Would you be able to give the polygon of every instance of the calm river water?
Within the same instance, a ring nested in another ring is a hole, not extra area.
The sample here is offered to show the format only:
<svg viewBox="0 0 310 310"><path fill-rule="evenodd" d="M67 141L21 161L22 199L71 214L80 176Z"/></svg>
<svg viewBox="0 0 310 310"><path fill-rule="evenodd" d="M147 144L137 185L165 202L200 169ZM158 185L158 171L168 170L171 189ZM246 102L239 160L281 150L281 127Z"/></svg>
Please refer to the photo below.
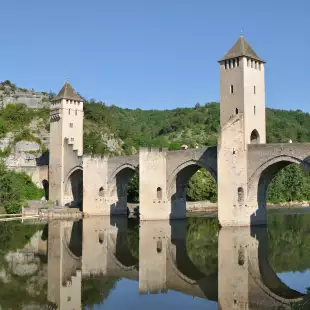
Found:
<svg viewBox="0 0 310 310"><path fill-rule="evenodd" d="M304 208L301 212L284 211L269 213L268 227L252 228L219 229L217 219L205 217L190 217L185 220L169 221L139 222L135 219L115 218L91 218L78 221L27 222L21 223L17 221L0 223L0 309L123 309L227 309L310 309L308 290L310 286L310 211Z"/></svg>

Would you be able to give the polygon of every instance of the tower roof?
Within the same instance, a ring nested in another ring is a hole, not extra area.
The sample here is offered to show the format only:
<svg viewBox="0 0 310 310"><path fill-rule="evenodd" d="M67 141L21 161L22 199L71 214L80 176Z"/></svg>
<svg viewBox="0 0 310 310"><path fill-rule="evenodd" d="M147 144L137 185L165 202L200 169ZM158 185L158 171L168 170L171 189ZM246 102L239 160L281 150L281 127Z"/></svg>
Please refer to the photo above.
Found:
<svg viewBox="0 0 310 310"><path fill-rule="evenodd" d="M67 82L65 84L58 94L53 100L53 101L58 100L64 99L78 101L83 101L80 97L75 91L71 85Z"/></svg>
<svg viewBox="0 0 310 310"><path fill-rule="evenodd" d="M253 49L248 43L242 35L241 35L237 41L234 45L223 58L220 59L219 62L226 60L243 56L248 57L252 59L257 60L261 62L265 62L259 57L258 57L256 53Z"/></svg>

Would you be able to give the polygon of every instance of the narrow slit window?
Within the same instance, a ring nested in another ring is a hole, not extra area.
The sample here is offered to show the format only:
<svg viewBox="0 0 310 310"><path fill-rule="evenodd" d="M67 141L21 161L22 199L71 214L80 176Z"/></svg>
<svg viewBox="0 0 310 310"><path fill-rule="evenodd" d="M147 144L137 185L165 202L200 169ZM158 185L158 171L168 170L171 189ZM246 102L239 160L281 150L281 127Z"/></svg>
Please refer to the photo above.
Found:
<svg viewBox="0 0 310 310"><path fill-rule="evenodd" d="M233 85L230 85L230 93L233 94L234 93L234 89Z"/></svg>
<svg viewBox="0 0 310 310"><path fill-rule="evenodd" d="M157 253L161 253L162 251L162 242L163 241L159 240L157 242L157 248L156 246L157 250Z"/></svg>
<svg viewBox="0 0 310 310"><path fill-rule="evenodd" d="M254 115L256 115L256 106L254 104Z"/></svg>
<svg viewBox="0 0 310 310"><path fill-rule="evenodd" d="M236 116L239 112L237 107L235 110L235 111Z"/></svg>
<svg viewBox="0 0 310 310"><path fill-rule="evenodd" d="M237 67L239 67L239 58L236 59Z"/></svg>
<svg viewBox="0 0 310 310"><path fill-rule="evenodd" d="M227 68L227 60L225 60L224 67L225 65L225 71Z"/></svg>
<svg viewBox="0 0 310 310"><path fill-rule="evenodd" d="M157 199L161 200L162 198L162 190L159 186L157 189Z"/></svg>
<svg viewBox="0 0 310 310"><path fill-rule="evenodd" d="M245 256L244 249L242 248L240 248L238 252L238 264L239 266L243 266L245 262Z"/></svg>
<svg viewBox="0 0 310 310"><path fill-rule="evenodd" d="M253 91L255 95L256 93L256 86L254 84Z"/></svg>

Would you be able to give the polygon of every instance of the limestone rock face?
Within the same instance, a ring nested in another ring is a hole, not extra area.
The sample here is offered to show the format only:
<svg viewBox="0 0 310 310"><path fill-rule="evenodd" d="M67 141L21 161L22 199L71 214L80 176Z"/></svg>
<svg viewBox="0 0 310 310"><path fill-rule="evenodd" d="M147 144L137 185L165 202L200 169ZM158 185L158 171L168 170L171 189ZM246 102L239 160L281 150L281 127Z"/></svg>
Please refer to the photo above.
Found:
<svg viewBox="0 0 310 310"><path fill-rule="evenodd" d="M38 142L32 141L20 141L15 144L14 150L16 153L27 152L41 152L41 147Z"/></svg>
<svg viewBox="0 0 310 310"><path fill-rule="evenodd" d="M42 93L29 90L23 90L19 89L13 90L7 87L5 90L0 91L0 105L1 103L2 107L5 107L9 104L24 104L29 108L34 108L36 109L44 107L48 107L50 106L50 102L44 100L45 96Z"/></svg>

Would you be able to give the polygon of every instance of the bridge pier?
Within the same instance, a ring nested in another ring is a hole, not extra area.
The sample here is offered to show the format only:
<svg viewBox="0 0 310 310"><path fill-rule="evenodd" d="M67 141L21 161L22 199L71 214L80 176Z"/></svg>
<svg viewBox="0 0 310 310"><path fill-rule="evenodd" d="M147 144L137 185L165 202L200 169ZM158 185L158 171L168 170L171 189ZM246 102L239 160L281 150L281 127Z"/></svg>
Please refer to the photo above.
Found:
<svg viewBox="0 0 310 310"><path fill-rule="evenodd" d="M176 199L172 201L169 195L168 180L167 153L168 153L167 149L157 148L140 148L139 157L139 180L140 220L154 220L177 219L186 217L186 200L182 199Z"/></svg>
<svg viewBox="0 0 310 310"><path fill-rule="evenodd" d="M83 159L83 213L86 215L103 215L107 216L120 215L127 215L127 191L124 198L117 195L117 191L122 189L117 189L113 191L110 190L113 184L109 183L108 172L109 167L108 164L108 156L101 157L99 156L84 156ZM113 187L117 187L115 183Z"/></svg>

